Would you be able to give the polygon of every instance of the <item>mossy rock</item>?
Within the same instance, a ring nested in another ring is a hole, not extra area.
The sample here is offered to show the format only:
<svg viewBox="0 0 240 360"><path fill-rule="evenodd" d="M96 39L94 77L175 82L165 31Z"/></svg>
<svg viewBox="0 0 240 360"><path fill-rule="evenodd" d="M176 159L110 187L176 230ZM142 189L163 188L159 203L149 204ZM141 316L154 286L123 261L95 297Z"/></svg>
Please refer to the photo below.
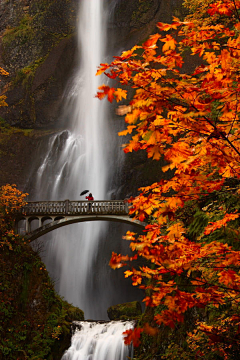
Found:
<svg viewBox="0 0 240 360"><path fill-rule="evenodd" d="M108 316L110 320L122 320L135 319L142 314L142 310L141 305L139 301L132 301L134 302L129 302L116 305L109 307L107 311Z"/></svg>
<svg viewBox="0 0 240 360"><path fill-rule="evenodd" d="M66 318L65 316L66 321L70 322L75 321L80 321L84 320L84 312L80 309L79 308L72 305L70 305L66 302L65 302L68 307L67 308L67 313Z"/></svg>

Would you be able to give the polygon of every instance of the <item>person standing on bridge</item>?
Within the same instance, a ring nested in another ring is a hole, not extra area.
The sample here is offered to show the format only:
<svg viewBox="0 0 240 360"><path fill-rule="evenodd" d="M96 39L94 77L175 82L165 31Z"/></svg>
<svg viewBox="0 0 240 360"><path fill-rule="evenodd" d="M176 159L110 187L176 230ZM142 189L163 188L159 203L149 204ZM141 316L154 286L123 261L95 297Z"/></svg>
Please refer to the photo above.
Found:
<svg viewBox="0 0 240 360"><path fill-rule="evenodd" d="M90 194L87 196L86 195L86 199L88 199L88 201L94 201L94 199L92 195L92 193L88 193ZM92 204L90 202L88 205L88 210L91 211Z"/></svg>
<svg viewBox="0 0 240 360"><path fill-rule="evenodd" d="M86 199L88 199L88 201L93 201L94 199L92 195L92 193L88 193L90 194L87 196L86 195Z"/></svg>

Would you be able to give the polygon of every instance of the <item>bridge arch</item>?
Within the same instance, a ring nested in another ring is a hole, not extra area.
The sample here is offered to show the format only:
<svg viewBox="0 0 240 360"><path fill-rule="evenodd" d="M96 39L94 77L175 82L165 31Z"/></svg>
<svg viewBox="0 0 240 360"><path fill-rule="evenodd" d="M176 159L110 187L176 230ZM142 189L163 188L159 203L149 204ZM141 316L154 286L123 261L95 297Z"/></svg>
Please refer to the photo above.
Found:
<svg viewBox="0 0 240 360"><path fill-rule="evenodd" d="M24 232L21 228L20 234L25 233L27 238L32 241L45 234L63 226L79 222L94 221L108 221L121 222L137 226L143 229L147 224L129 217L128 213L129 209L129 205L127 201L116 200L112 201L74 201L66 200L64 201L54 201L30 202L22 208L20 212L16 214L16 229L19 229L18 222L24 221ZM38 227L34 229L31 229L31 222L38 220ZM50 219L50 222L46 224L43 223Z"/></svg>
<svg viewBox="0 0 240 360"><path fill-rule="evenodd" d="M58 220L54 220L53 222L47 224L40 227L35 230L29 232L26 236L27 240L33 241L38 238L58 228L69 225L75 223L85 222L90 221L107 221L120 222L125 223L129 225L133 225L138 227L142 229L144 229L147 224L143 222L137 221L139 220L134 220L126 216L125 217L121 216L114 215L110 216L92 215L85 216L79 216L68 218L63 218Z"/></svg>

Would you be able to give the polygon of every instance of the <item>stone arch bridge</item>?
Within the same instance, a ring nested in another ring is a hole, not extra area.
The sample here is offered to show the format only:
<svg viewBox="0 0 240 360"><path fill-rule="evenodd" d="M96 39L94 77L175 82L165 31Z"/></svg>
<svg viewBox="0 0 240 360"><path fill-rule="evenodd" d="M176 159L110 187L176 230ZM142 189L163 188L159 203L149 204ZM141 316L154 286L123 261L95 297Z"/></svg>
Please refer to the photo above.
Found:
<svg viewBox="0 0 240 360"><path fill-rule="evenodd" d="M116 221L138 226L143 229L148 224L130 218L128 214L129 210L129 204L125 201L118 200L108 201L74 201L66 200L64 201L50 201L28 202L28 204L23 207L16 217L16 230L27 237L26 238L32 241L45 234L56 229L73 223L91 221L97 221L101 220L106 221ZM38 222L38 227L33 230L32 225L34 220Z"/></svg>

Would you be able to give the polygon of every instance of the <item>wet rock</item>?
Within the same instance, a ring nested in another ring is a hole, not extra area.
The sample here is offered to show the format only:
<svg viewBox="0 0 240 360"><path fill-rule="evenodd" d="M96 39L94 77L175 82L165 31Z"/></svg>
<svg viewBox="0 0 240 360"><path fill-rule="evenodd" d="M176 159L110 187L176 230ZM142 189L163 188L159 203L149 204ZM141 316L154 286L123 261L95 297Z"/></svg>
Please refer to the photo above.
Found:
<svg viewBox="0 0 240 360"><path fill-rule="evenodd" d="M76 321L80 321L84 320L84 312L80 309L77 307L68 304L67 312L66 319L65 317L66 321L67 321L71 323L75 320ZM64 303L67 304L67 302Z"/></svg>

